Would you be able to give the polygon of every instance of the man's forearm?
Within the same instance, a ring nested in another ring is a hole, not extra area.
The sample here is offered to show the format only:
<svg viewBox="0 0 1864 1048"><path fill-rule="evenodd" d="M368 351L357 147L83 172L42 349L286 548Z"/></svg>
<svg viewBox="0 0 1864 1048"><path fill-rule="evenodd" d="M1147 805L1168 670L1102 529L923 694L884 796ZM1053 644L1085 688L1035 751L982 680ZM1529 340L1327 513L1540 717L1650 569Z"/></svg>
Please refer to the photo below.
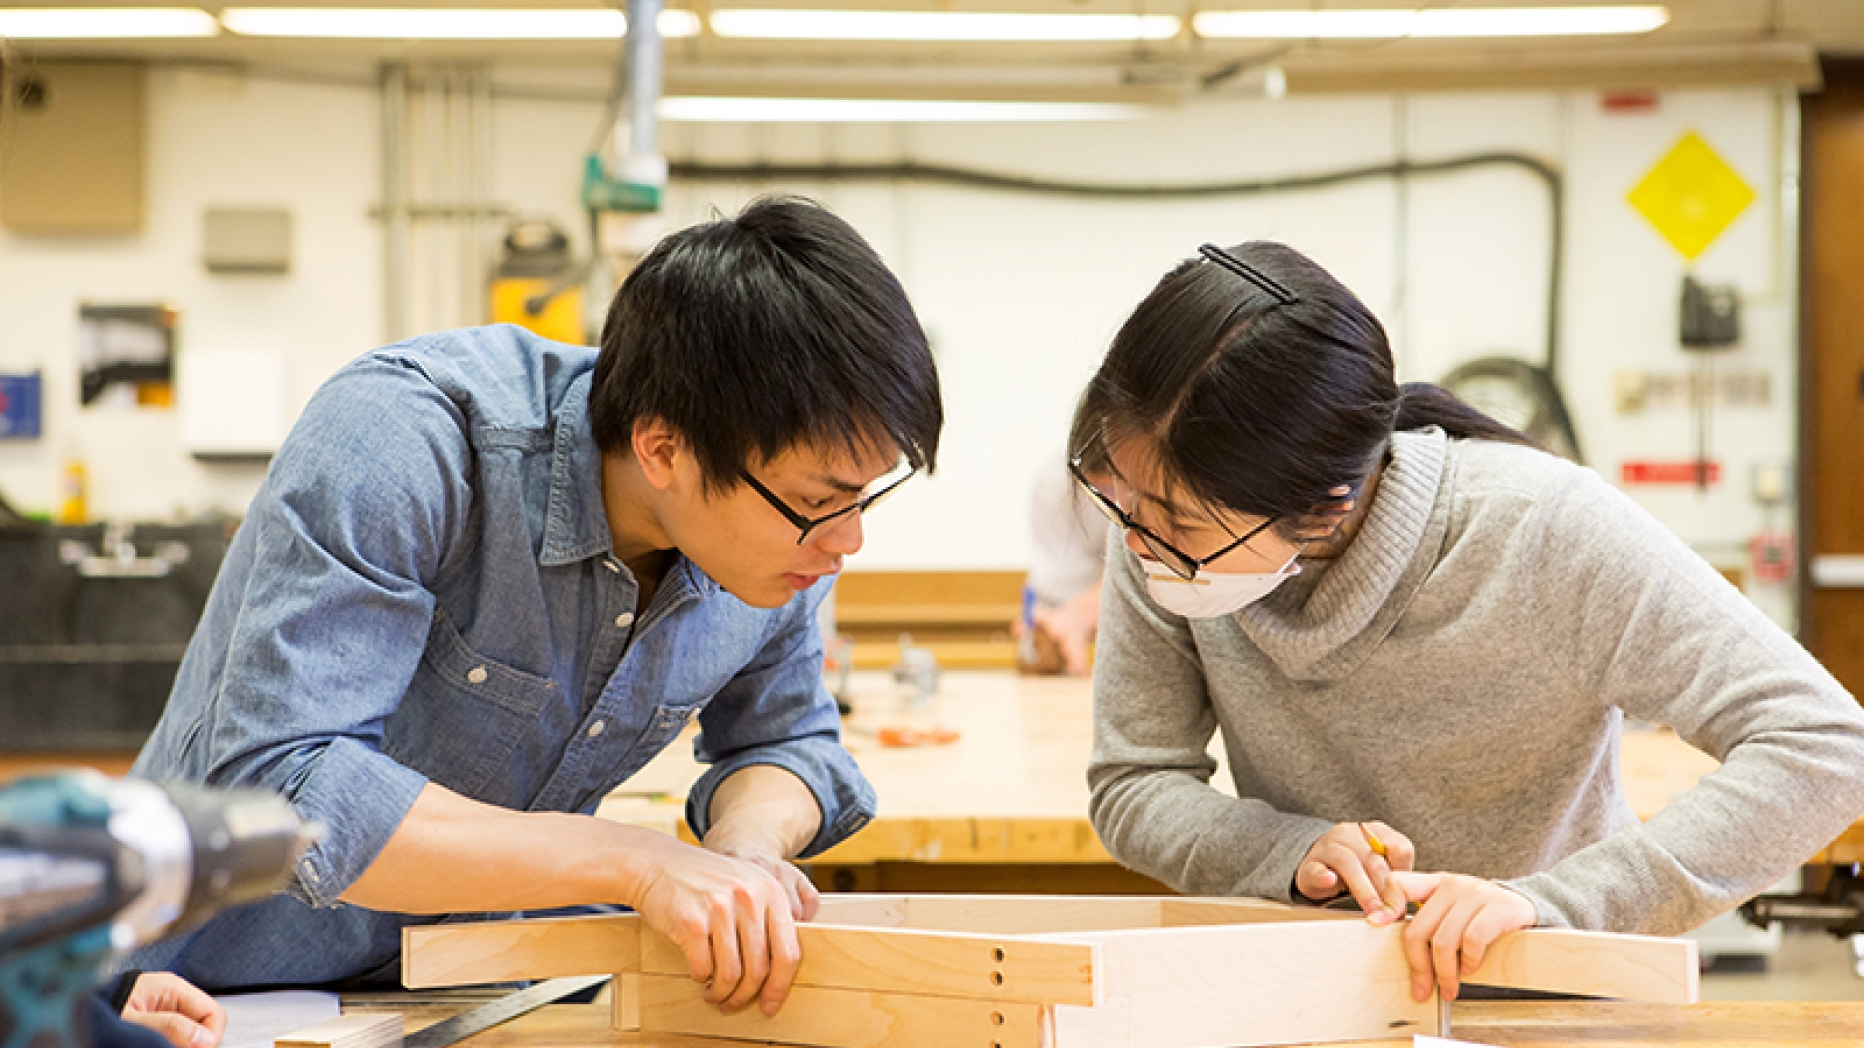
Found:
<svg viewBox="0 0 1864 1048"><path fill-rule="evenodd" d="M340 898L344 902L372 909L411 913L446 913L550 908L601 903L636 905L646 877L665 849L687 847L661 833L574 814L513 811L474 801L430 782L374 861Z"/></svg>
<svg viewBox="0 0 1864 1048"><path fill-rule="evenodd" d="M730 775L715 789L710 804L711 824L704 843L709 847L727 854L746 856L751 850L775 859L791 860L813 842L821 827L822 813L813 793L795 774L775 765L750 765Z"/></svg>

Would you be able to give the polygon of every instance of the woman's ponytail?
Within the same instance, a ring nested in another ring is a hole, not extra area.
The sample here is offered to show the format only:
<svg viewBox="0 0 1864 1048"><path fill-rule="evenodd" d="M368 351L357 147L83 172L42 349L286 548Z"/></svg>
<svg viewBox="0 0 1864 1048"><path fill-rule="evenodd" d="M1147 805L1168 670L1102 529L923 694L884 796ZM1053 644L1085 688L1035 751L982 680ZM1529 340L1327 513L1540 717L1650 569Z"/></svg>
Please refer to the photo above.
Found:
<svg viewBox="0 0 1864 1048"><path fill-rule="evenodd" d="M1422 429L1433 425L1442 428L1448 436L1458 439L1481 439L1522 445L1541 450L1548 450L1539 441L1492 418L1440 386L1423 382L1412 382L1401 385L1394 429L1400 431Z"/></svg>

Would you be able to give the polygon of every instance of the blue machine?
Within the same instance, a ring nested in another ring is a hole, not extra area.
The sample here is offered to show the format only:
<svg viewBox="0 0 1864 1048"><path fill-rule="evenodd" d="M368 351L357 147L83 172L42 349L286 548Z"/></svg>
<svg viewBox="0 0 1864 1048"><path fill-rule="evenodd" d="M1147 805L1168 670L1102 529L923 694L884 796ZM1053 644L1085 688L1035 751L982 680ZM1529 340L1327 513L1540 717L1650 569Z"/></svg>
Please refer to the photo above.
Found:
<svg viewBox="0 0 1864 1048"><path fill-rule="evenodd" d="M318 834L281 797L258 790L218 790L106 778L91 772L73 772L0 783L0 1048L84 1048L77 1019L110 960L120 952L200 922L227 905L264 897L289 873L292 864Z"/></svg>

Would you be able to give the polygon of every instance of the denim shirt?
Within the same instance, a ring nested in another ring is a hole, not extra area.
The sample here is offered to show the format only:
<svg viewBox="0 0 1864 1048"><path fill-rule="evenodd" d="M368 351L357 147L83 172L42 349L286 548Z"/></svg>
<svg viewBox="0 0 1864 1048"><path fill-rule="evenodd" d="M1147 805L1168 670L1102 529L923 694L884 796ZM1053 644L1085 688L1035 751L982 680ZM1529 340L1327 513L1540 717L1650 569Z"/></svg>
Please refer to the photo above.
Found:
<svg viewBox="0 0 1864 1048"><path fill-rule="evenodd" d="M816 854L864 826L876 810L874 794L840 740L837 708L821 681L822 646L815 615L828 579L776 609L750 608L678 555L638 619L636 579L613 555L588 411L594 351L549 342L506 325L434 334L375 351L344 367L316 393L277 456L228 552L162 718L133 771L151 779L271 787L328 832L298 863L287 898L260 904L262 928L240 920L248 937L336 951L309 966L251 973L239 983L326 981L376 965L405 917L344 908L337 900L379 853L427 782L508 809L587 813L698 717L697 759L710 765L687 799L686 819L703 838L712 794L723 779L748 765L775 765L795 773L821 805L821 830L803 854ZM341 927L340 942L319 942L319 930Z"/></svg>

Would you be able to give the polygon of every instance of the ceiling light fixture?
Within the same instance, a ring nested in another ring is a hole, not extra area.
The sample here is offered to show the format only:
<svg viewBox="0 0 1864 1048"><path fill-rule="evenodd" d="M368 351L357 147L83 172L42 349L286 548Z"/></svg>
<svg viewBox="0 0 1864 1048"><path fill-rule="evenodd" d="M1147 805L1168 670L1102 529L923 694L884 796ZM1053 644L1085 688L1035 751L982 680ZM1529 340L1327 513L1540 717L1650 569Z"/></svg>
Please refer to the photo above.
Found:
<svg viewBox="0 0 1864 1048"><path fill-rule="evenodd" d="M721 37L746 39L950 42L1068 42L1166 40L1179 35L1181 20L1169 15L1073 14L1041 13L856 10L722 9L711 12L708 20L713 33Z"/></svg>
<svg viewBox="0 0 1864 1048"><path fill-rule="evenodd" d="M1192 26L1198 35L1209 38L1262 39L1353 39L1525 37L1633 34L1653 31L1670 21L1667 8L1655 5L1386 10L1354 9L1310 10L1209 11L1196 14Z"/></svg>
<svg viewBox="0 0 1864 1048"><path fill-rule="evenodd" d="M452 9L430 8L288 8L236 7L223 10L220 21L229 32L245 36L310 38L426 40L537 40L618 39L626 35L626 17L615 9ZM699 17L687 10L663 10L657 23L663 37L690 37L699 33Z"/></svg>
<svg viewBox="0 0 1864 1048"><path fill-rule="evenodd" d="M211 37L219 33L219 25L208 11L196 8L0 8L0 38L20 40L37 39L111 39Z"/></svg>

